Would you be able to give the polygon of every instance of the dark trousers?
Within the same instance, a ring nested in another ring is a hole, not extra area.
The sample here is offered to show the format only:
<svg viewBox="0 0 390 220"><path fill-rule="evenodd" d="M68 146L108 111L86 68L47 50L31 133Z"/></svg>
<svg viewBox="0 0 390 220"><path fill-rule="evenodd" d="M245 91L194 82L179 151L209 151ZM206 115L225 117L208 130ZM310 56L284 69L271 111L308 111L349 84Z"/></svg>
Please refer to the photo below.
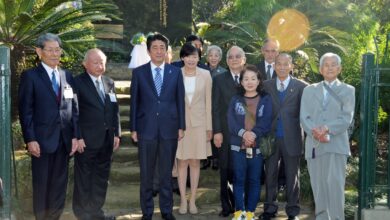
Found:
<svg viewBox="0 0 390 220"><path fill-rule="evenodd" d="M62 141L54 153L41 153L39 158L32 156L32 170L33 192L33 209L36 220L58 220L62 214L65 202L68 176L68 165L69 157L64 145L63 145Z"/></svg>
<svg viewBox="0 0 390 220"><path fill-rule="evenodd" d="M157 156L161 159L158 160L159 174L159 205L162 214L172 213L173 204L172 183L171 175L172 177L172 169L176 153L177 145L177 139L164 140L160 139L156 140L144 140L140 139L138 143L138 154L140 166L140 175L141 179L140 192L141 207L143 215L149 217L153 215L154 208L153 193L153 178L156 164Z"/></svg>
<svg viewBox="0 0 390 220"><path fill-rule="evenodd" d="M218 156L220 172L220 198L222 210L225 212L229 212L234 210L235 205L233 192L232 189L227 185L229 184L233 185L233 175L232 162L230 146L227 143L223 143L221 147L221 148L218 149Z"/></svg>
<svg viewBox="0 0 390 220"><path fill-rule="evenodd" d="M104 145L97 148L86 147L84 152L80 154L78 152L75 157L74 176L73 209L75 216L80 220L97 220L101 219L104 220L104 213L102 209L105 201L108 184L113 147L112 139L111 142L108 134L106 137Z"/></svg>
<svg viewBox="0 0 390 220"><path fill-rule="evenodd" d="M288 144L286 145L283 140L283 138L276 138L275 143L275 153L270 157L266 161L266 197L264 205L264 212L266 213L273 214L277 212L278 208L276 201L278 190L278 178L280 165L280 161L283 160L284 164L284 170L286 181L286 194L287 202L285 210L288 216L295 216L299 215L300 210L299 201L299 192L300 188L299 181L299 174L300 156L289 156L287 150Z"/></svg>

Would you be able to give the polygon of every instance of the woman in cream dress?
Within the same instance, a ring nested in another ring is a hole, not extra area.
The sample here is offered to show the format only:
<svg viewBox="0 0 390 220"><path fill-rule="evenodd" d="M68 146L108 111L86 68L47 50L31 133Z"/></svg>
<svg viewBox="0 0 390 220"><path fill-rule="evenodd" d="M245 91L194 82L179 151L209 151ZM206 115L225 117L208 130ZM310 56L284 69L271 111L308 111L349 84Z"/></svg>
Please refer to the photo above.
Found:
<svg viewBox="0 0 390 220"><path fill-rule="evenodd" d="M211 147L210 142L212 135L211 104L211 95L212 79L209 71L197 67L199 56L198 50L190 43L185 43L180 52L180 57L184 62L184 66L182 69L186 94L185 99L185 106L186 128L185 135L183 139L179 141L176 156L178 160L178 180L181 197L179 212L181 214L187 213L186 184L188 167L190 168L191 192L188 211L192 214L196 214L198 211L195 203L200 171L200 160L205 159L211 155Z"/></svg>

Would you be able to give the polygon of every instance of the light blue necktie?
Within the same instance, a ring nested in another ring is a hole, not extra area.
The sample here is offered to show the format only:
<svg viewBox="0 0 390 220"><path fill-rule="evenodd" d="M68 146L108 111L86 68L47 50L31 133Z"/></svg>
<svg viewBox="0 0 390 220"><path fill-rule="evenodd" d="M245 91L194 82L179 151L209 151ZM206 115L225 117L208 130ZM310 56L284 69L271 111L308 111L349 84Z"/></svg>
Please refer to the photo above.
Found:
<svg viewBox="0 0 390 220"><path fill-rule="evenodd" d="M155 69L156 73L154 81L156 90L158 95L159 96L160 96L163 79L162 81L161 70L161 68L157 67Z"/></svg>
<svg viewBox="0 0 390 220"><path fill-rule="evenodd" d="M53 70L51 78L52 86L53 89L56 95L57 97L59 93L59 86L56 79L55 74L55 70Z"/></svg>
<svg viewBox="0 0 390 220"><path fill-rule="evenodd" d="M105 102L105 95L103 91L102 91L100 87L100 83L99 80L96 79L95 84L98 94L104 104Z"/></svg>

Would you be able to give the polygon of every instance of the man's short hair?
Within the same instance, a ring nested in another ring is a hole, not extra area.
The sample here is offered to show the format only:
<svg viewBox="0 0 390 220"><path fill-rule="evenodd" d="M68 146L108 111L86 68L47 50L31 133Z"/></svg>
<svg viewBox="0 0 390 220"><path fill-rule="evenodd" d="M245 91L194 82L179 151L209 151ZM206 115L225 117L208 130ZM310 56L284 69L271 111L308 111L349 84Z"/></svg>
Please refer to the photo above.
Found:
<svg viewBox="0 0 390 220"><path fill-rule="evenodd" d="M204 42L202 38L196 35L190 34L192 35L188 35L186 38L186 42L191 42L197 40L199 40L201 43L203 47L204 43Z"/></svg>
<svg viewBox="0 0 390 220"><path fill-rule="evenodd" d="M147 37L147 47L148 51L150 50L152 42L156 41L157 40L163 41L165 45L166 49L168 49L169 41L167 37L157 32L153 34L152 34Z"/></svg>
<svg viewBox="0 0 390 220"><path fill-rule="evenodd" d="M278 54L275 58L275 63L277 61L279 57L287 57L292 65L293 63L293 59L291 55L287 53L282 53Z"/></svg>
<svg viewBox="0 0 390 220"><path fill-rule="evenodd" d="M244 50L242 48L238 46L235 45L233 46L227 51L226 59L227 61L232 49L234 48L238 49L239 52L243 58L246 58Z"/></svg>
<svg viewBox="0 0 390 220"><path fill-rule="evenodd" d="M270 38L267 38L263 41L262 50L263 48L267 43L271 42L276 44L278 50L279 50L280 44L278 40Z"/></svg>
<svg viewBox="0 0 390 220"><path fill-rule="evenodd" d="M339 65L341 65L341 57L338 55L334 53L328 52L321 56L320 61L320 69L323 65L323 61L324 63L325 58L329 58L332 57L336 58L338 66Z"/></svg>
<svg viewBox="0 0 390 220"><path fill-rule="evenodd" d="M101 53L106 60L107 58L107 57L103 51L98 48L94 48L87 50L87 51L84 56L83 62L86 62L88 59L90 54L93 52Z"/></svg>
<svg viewBox="0 0 390 220"><path fill-rule="evenodd" d="M37 40L36 45L38 47L43 49L45 45L44 46L45 42L50 41L54 41L58 42L59 46L62 47L62 43L60 37L59 39L58 35L50 33L47 33L40 35Z"/></svg>

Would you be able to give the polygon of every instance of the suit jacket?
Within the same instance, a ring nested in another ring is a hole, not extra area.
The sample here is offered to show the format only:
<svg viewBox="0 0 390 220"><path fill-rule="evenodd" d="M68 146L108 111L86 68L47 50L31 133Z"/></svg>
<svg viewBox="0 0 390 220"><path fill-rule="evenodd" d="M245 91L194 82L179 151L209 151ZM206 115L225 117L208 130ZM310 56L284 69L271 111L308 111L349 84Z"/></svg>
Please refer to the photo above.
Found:
<svg viewBox="0 0 390 220"><path fill-rule="evenodd" d="M187 129L190 125L192 127L205 126L207 130L212 130L211 104L211 98L212 80L209 71L205 70L201 68L197 67L196 70L196 79L195 90L190 104L188 97L185 95L185 115ZM182 68L183 75L184 77L184 68Z"/></svg>
<svg viewBox="0 0 390 220"><path fill-rule="evenodd" d="M77 96L74 95L73 98L64 98L64 87L72 88L74 93L74 81L71 73L58 67L60 79L60 92L61 96L59 102L52 86L51 80L41 63L36 67L28 70L22 73L20 81L18 98L19 108L19 117L23 133L25 143L33 141L37 141L40 146L41 153L51 153L55 152L59 145L61 139L66 148L70 152L72 144L70 139L78 137L77 125L78 115Z"/></svg>
<svg viewBox="0 0 390 220"><path fill-rule="evenodd" d="M333 91L340 97L343 103L342 109L339 102L329 94L328 95L327 102L323 106L324 98L323 90L324 92L323 82L317 83L309 86L305 88L302 97L300 119L303 128L307 135L305 143L305 157L309 159L312 155L312 148L318 145L315 151L317 156L326 153L336 153L350 155L349 139L347 130L352 121L355 107L355 88L349 85L336 80L335 84L332 87ZM330 136L330 142L326 143L318 143L312 136L311 129L325 124L329 128Z"/></svg>
<svg viewBox="0 0 390 220"><path fill-rule="evenodd" d="M303 91L307 84L306 82L300 80L292 77L286 90L287 93L282 103L280 102L279 95L276 84L277 80L275 79L268 80L264 82L264 87L265 91L271 95L272 100L273 118L278 117L282 120L283 127L284 141L286 145L287 151L290 156L298 156L302 154L303 138L303 133L301 128L299 119L301 99ZM276 121L275 123L275 129L276 127Z"/></svg>
<svg viewBox="0 0 390 220"><path fill-rule="evenodd" d="M97 91L94 83L88 73L85 72L79 75L75 79L75 84L78 98L79 108L79 126L80 136L85 142L88 148L96 148L103 147L107 131L112 144L109 146L113 146L113 142L114 136L120 136L121 132L119 110L117 101L112 102L110 98L109 94L113 94L115 97L115 90L114 81L110 78L103 75L102 80L105 96L105 102L102 101Z"/></svg>
<svg viewBox="0 0 390 220"><path fill-rule="evenodd" d="M219 133L223 133L224 142L228 139L230 135L227 120L227 113L230 102L232 97L237 94L237 89L231 73L230 71L226 71L226 72L218 75L213 78L212 97L212 110L213 132L214 134Z"/></svg>
<svg viewBox="0 0 390 220"><path fill-rule="evenodd" d="M256 66L259 71L261 75L261 77L263 81L267 80L267 76L266 72L265 61L263 60L261 60L259 64L256 65ZM272 77L272 79L275 79L277 76L275 70L274 71Z"/></svg>
<svg viewBox="0 0 390 220"><path fill-rule="evenodd" d="M184 101L185 93L182 74L180 69L169 64L165 64L163 82L160 95L159 97L155 88L154 81L151 69L151 62L134 69L132 74L130 110L130 131L136 131L139 139L150 140L154 140L158 138L169 139L178 139L178 129L185 129L185 106Z"/></svg>

